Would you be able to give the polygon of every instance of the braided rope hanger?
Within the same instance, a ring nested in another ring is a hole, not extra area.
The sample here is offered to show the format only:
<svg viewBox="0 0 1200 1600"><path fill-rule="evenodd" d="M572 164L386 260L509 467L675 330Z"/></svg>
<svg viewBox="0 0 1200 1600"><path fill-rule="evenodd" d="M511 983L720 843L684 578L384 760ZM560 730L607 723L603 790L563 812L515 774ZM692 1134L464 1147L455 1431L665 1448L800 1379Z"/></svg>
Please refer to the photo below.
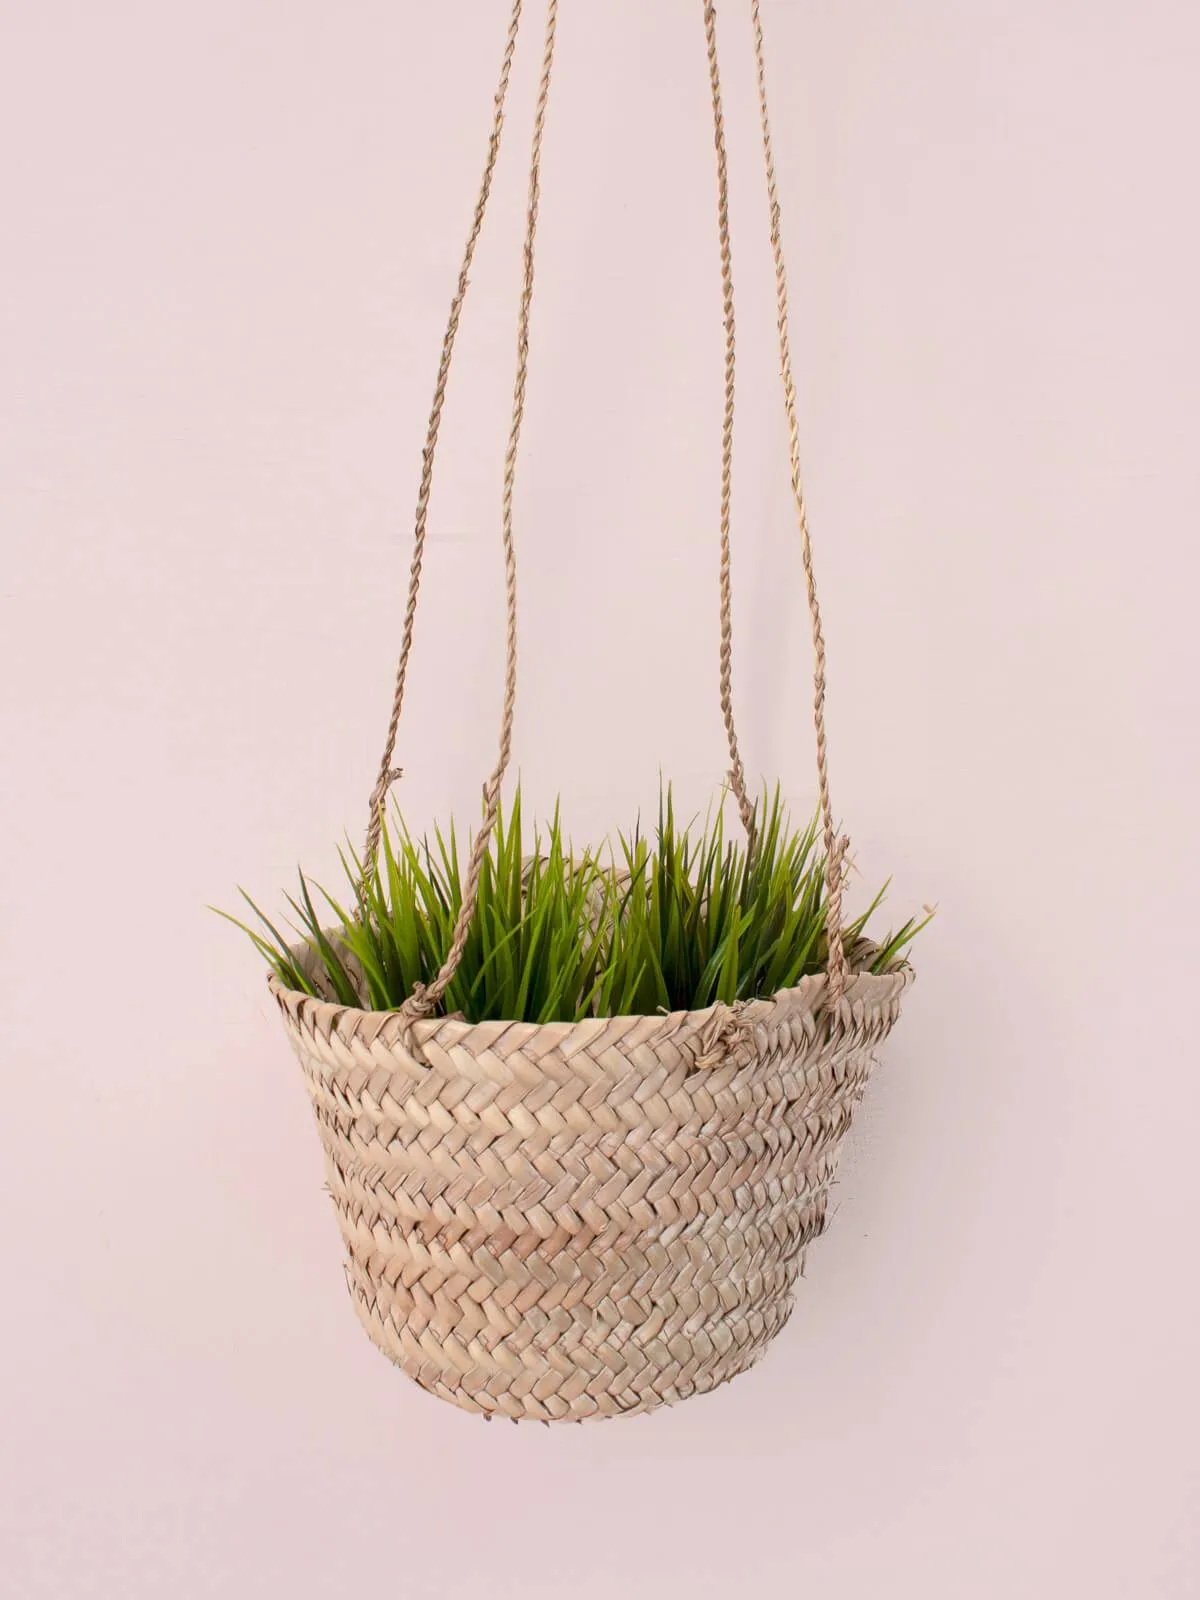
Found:
<svg viewBox="0 0 1200 1600"><path fill-rule="evenodd" d="M517 675L517 599L513 504L517 458L525 410L542 153L555 53L558 0L548 0L542 65L532 139L512 419L504 469L502 511L507 626L505 681L498 758L484 788L484 819L476 835L452 940L438 974L428 986L417 985L400 1010L408 1023L432 1014L459 969L475 910L482 867L498 815L502 789L511 754ZM830 797L825 723L826 655L800 465L796 393L791 363L788 290L769 114L764 41L759 0L750 0L777 291L777 315L793 495L799 527L814 646L814 705L819 791L827 870L828 1005L835 1012L845 990L848 972L842 925L842 898L846 839L837 835ZM401 773L392 766L404 697L421 580L434 463L452 357L474 257L486 213L501 142L508 91L524 0L514 0L504 53L485 170L446 331L423 458L401 650L385 747L373 793L364 855L364 878L373 871L380 843L386 798ZM711 83L718 182L718 218L725 331L725 403L723 423L720 517L720 697L730 759L729 780L752 851L756 842L755 809L749 799L735 726L732 696L731 502L736 374L736 333L729 220L728 168L714 4L702 0Z"/></svg>
<svg viewBox="0 0 1200 1600"><path fill-rule="evenodd" d="M522 0L514 0L497 92L494 99L494 116L484 173L445 334L435 388L434 400L423 453L423 464L416 511L412 561L392 710L379 774L371 796L369 823L364 854L365 876L369 876L377 856L383 821L383 808L390 789L402 774L392 764L404 699L419 596L434 466L452 359L476 248L482 231L501 143L506 105L522 12Z"/></svg>

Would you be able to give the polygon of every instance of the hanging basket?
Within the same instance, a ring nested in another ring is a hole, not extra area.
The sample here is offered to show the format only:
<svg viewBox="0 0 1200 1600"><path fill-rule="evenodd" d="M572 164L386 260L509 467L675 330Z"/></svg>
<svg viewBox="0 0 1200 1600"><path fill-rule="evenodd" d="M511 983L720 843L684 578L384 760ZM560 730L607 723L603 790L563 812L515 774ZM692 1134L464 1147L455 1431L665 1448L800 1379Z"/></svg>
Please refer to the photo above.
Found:
<svg viewBox="0 0 1200 1600"><path fill-rule="evenodd" d="M829 1015L824 975L742 1009L735 1022L725 1009L542 1025L431 1019L408 1026L398 1014L353 1010L271 985L306 1080L325 1154L327 1180L348 1254L346 1274L355 1309L374 1344L422 1387L472 1412L550 1422L642 1412L713 1389L753 1365L788 1318L808 1243L822 1232L839 1151L881 1043L895 1023L909 973L851 976L834 1018Z"/></svg>
<svg viewBox="0 0 1200 1600"><path fill-rule="evenodd" d="M572 1023L470 1022L436 1013L462 958L511 750L517 671L513 489L526 390L541 154L554 52L558 0L548 0L543 69L534 126L512 425L505 463L502 525L506 572L507 656L499 758L484 788L484 821L476 836L453 937L437 979L386 1014L334 1003L308 945L291 953L322 999L269 982L305 1077L325 1153L327 1178L348 1253L347 1276L355 1308L373 1342L422 1387L473 1412L549 1422L642 1412L710 1390L754 1364L787 1319L807 1245L822 1231L840 1147L911 976L908 968L872 975L873 946L845 947L841 907L847 845L833 824L824 720L825 651L801 481L787 298L758 0L751 0L778 301L778 327L792 478L813 632L817 767L825 849L828 970L772 997L673 1015L594 1017ZM364 861L373 869L389 790L420 585L434 460L454 344L498 154L523 0L514 0L485 172L446 333L424 455L404 630L388 737L372 795ZM727 166L713 5L702 0L714 110L726 359L720 514L720 686L733 792L753 851L756 831L733 722L730 527L735 351Z"/></svg>

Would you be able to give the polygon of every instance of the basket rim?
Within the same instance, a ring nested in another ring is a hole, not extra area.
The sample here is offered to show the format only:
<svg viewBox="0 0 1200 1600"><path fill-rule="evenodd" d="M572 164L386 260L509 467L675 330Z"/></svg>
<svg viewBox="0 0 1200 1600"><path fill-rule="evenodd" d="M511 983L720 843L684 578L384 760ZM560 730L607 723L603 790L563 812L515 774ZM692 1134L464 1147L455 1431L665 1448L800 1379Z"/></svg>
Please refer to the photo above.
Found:
<svg viewBox="0 0 1200 1600"><path fill-rule="evenodd" d="M480 1038L480 1032L493 1032L496 1038L518 1028L532 1037L542 1034L572 1035L584 1043L588 1037L624 1024L633 1029L648 1022L659 1022L666 1031L699 1031L719 1015L735 1013L750 1027L765 1023L783 1008L791 1017L820 1011L829 985L826 972L804 976L796 986L739 1003L734 1008L721 1002L699 1010L609 1015L540 1023L497 1018L474 1022L452 1015L438 1015L407 1023L406 1035L417 1046L436 1038L443 1047ZM295 1025L303 1021L327 1035L347 1028L358 1036L376 1037L388 1030L403 1028L399 1010L380 1011L317 998L285 985L274 972L267 973L267 987L274 1000ZM837 1014L846 1020L860 1019L893 1003L914 982L915 970L904 961L887 973L851 972ZM305 944L290 947L296 956L305 951Z"/></svg>

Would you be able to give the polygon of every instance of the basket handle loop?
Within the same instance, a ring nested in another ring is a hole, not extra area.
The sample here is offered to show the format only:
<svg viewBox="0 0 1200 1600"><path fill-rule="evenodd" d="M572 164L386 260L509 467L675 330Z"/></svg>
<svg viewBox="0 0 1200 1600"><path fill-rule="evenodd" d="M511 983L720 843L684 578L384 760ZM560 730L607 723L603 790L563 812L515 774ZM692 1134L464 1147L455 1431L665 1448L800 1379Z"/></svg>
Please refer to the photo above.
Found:
<svg viewBox="0 0 1200 1600"><path fill-rule="evenodd" d="M757 81L777 295L777 322L793 496L799 530L814 646L814 714L819 795L827 873L828 1003L833 1010L845 992L848 970L843 929L842 902L848 840L837 832L830 794L825 716L826 651L801 469L796 391L791 357L788 285L770 118L760 0L751 0ZM721 701L731 760L730 783L753 850L755 839L753 807L748 799L733 718L731 683L732 601L730 571L730 486L732 455L735 364L735 329L728 212L729 198L726 147L716 33L716 12L712 0L703 0L713 105L718 181L718 209L726 335L726 401L722 461L721 539Z"/></svg>
<svg viewBox="0 0 1200 1600"><path fill-rule="evenodd" d="M432 1014L461 964L475 909L482 867L498 815L502 789L511 754L517 679L517 580L513 512L517 458L525 411L531 313L535 276L535 246L540 200L541 161L556 42L558 0L548 0L542 69L533 128L523 261L523 283L518 316L517 361L511 425L504 467L502 517L506 604L506 667L498 758L483 790L484 817L474 841L452 940L438 973L429 986L417 985L400 1010L407 1023ZM392 764L420 581L429 487L446 380L469 270L485 212L500 141L506 96L520 20L521 0L514 1L485 175L447 332L426 449L405 628L388 739L371 802L371 815L364 862L365 875L373 870L380 840L386 796L396 776Z"/></svg>
<svg viewBox="0 0 1200 1600"><path fill-rule="evenodd" d="M829 999L831 1010L841 1001L849 975L842 920L842 897L847 867L848 838L838 833L831 802L825 712L826 688L826 646L816 583L806 501L801 472L797 402L791 355L788 286L770 118L766 66L766 55L760 0L751 0L751 8L772 247L777 289L777 320L791 477L812 626L814 656L813 707L820 806L823 822L827 877L827 919Z"/></svg>
<svg viewBox="0 0 1200 1600"><path fill-rule="evenodd" d="M705 3L704 16L712 98L718 189L718 220L725 341L725 374L721 469L720 526L720 701L730 760L728 779L747 838L749 851L753 853L757 840L756 809L749 797L735 724L732 691L732 621L731 518L736 379L736 328L729 213L729 185L727 151L714 5Z"/></svg>
<svg viewBox="0 0 1200 1600"><path fill-rule="evenodd" d="M520 27L523 0L513 0L499 83L494 99L494 115L484 172L445 333L422 460L422 471L416 508L412 560L391 714L382 759L370 799L368 827L363 860L363 880L369 879L377 859L387 795L403 773L392 765L403 705L421 583L434 466L453 355L476 249L482 232L501 145L508 92Z"/></svg>

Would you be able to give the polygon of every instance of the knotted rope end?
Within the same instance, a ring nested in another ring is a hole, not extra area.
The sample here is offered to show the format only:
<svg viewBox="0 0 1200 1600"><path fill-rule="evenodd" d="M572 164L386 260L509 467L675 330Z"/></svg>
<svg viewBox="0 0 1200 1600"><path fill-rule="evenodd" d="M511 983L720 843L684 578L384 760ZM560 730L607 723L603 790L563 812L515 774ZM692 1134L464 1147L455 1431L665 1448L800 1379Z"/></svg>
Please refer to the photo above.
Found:
<svg viewBox="0 0 1200 1600"><path fill-rule="evenodd" d="M397 1013L401 1026L402 1040L405 1050L411 1055L420 1059L413 1032L414 1026L417 1022L427 1020L435 1012L437 1001L432 998L426 985L418 982L412 989Z"/></svg>
<svg viewBox="0 0 1200 1600"><path fill-rule="evenodd" d="M740 1049L751 1044L753 1040L753 1025L746 1015L743 1005L729 1006L720 1003L713 1010L712 1014L695 1039L692 1071L696 1072L712 1070L725 1064Z"/></svg>

